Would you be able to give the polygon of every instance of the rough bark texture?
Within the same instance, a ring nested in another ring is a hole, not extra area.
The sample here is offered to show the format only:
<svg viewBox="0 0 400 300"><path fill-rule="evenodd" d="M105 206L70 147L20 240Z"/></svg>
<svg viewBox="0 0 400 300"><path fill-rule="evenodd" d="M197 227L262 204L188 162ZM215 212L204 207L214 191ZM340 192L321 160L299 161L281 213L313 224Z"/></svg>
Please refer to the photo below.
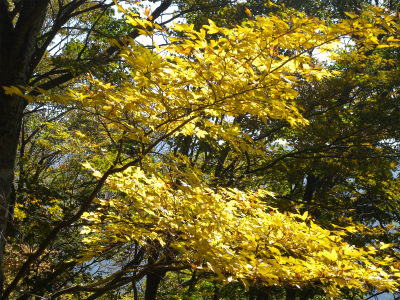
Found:
<svg viewBox="0 0 400 300"><path fill-rule="evenodd" d="M5 244L6 243L5 234L7 223L10 219L9 212L11 210L10 205L10 196L14 174L14 164L21 120L24 107L24 101L17 97L12 97L0 95L0 177L0 232L1 236L0 243L0 261L2 263ZM1 270L1 280L0 284L1 289L4 280L3 275L3 270Z"/></svg>
<svg viewBox="0 0 400 300"><path fill-rule="evenodd" d="M7 1L0 1L0 86L22 85L27 84L30 61L35 50L36 40L39 32L44 20L49 0L24 0L22 4L18 21L14 27L8 12ZM22 97L6 95L1 87L0 92L0 203L0 267L3 260L4 250L6 242L6 231L7 223L11 221L13 208L11 207L10 198L14 176L14 166L22 118L23 111L26 105L25 101ZM4 280L3 270L0 268L0 294L3 290L3 284Z"/></svg>

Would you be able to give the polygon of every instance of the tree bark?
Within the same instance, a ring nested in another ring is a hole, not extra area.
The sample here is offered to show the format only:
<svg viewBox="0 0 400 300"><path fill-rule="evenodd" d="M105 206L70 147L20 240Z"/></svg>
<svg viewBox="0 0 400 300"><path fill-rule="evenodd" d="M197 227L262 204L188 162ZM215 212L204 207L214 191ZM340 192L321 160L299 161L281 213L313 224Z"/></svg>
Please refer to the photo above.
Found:
<svg viewBox="0 0 400 300"><path fill-rule="evenodd" d="M0 178L0 257L0 262L3 262L3 256L6 243L6 227L11 218L9 213L12 209L10 206L10 197L14 175L14 165L22 116L25 105L24 101L19 97L11 97L4 95L0 95ZM3 290L4 277L2 268L0 268L0 291Z"/></svg>
<svg viewBox="0 0 400 300"><path fill-rule="evenodd" d="M161 271L157 270L152 272L146 276L146 281L145 300L157 300L157 292L162 279L164 278L167 272L165 271Z"/></svg>
<svg viewBox="0 0 400 300"><path fill-rule="evenodd" d="M20 14L17 22L14 27L7 7L7 1L0 1L0 8L0 87L13 85L14 86L27 84L29 67L35 48L37 38L45 18L49 0L24 0L21 7ZM6 231L7 223L12 220L12 215L13 207L11 207L10 198L14 176L14 166L22 119L23 112L27 102L21 97L15 95L11 96L6 94L3 88L0 88L0 204L0 295L3 291L4 277L3 269L1 268L6 242Z"/></svg>
<svg viewBox="0 0 400 300"><path fill-rule="evenodd" d="M146 277L146 282L145 295L144 300L156 300L157 298L157 293L159 286L162 280L165 276L167 272L168 271L162 270L152 270ZM148 264L150 265L154 264L159 257L160 253L160 251L159 253L161 246L156 241L153 245L153 249L150 250L150 254L148 258ZM169 260L169 258L166 259Z"/></svg>

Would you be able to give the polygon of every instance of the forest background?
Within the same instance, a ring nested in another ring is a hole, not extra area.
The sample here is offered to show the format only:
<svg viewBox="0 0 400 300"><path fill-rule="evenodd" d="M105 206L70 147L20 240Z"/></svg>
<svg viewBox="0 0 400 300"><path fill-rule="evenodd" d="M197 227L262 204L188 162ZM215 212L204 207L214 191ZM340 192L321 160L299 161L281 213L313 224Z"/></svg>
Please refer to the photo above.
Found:
<svg viewBox="0 0 400 300"><path fill-rule="evenodd" d="M0 6L0 125L1 299L330 299L367 299L391 291L396 295L399 260L398 254L399 194L398 164L399 158L398 44L399 20L396 1L160 1L154 1L153 12L139 1L27 0L1 0ZM133 41L140 35L164 37L165 45L140 45ZM169 22L184 17L192 26L181 24L165 27ZM319 61L316 54L324 51L331 57L328 64ZM115 16L115 7L119 2L125 10L124 17Z"/></svg>

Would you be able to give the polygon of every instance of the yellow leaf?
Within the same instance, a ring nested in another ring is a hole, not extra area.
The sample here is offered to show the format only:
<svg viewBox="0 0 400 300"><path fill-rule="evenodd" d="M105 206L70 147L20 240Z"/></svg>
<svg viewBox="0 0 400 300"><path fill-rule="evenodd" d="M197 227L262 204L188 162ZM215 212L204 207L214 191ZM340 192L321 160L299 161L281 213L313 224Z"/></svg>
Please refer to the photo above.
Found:
<svg viewBox="0 0 400 300"><path fill-rule="evenodd" d="M198 129L196 133L196 136L199 138L203 138L207 136L208 134L208 132L200 129Z"/></svg>
<svg viewBox="0 0 400 300"><path fill-rule="evenodd" d="M251 11L246 7L245 9L245 13L251 18L252 16Z"/></svg>
<svg viewBox="0 0 400 300"><path fill-rule="evenodd" d="M92 169L92 168L89 162L86 161L85 163L82 163L82 166L87 169Z"/></svg>
<svg viewBox="0 0 400 300"><path fill-rule="evenodd" d="M5 90L5 94L12 95L17 95L22 96L23 94L22 92L18 87L14 86L8 87L4 86L2 88Z"/></svg>
<svg viewBox="0 0 400 300"><path fill-rule="evenodd" d="M389 248L395 245L396 244L391 243L385 244L386 243L381 243L379 249L381 250Z"/></svg>
<svg viewBox="0 0 400 300"><path fill-rule="evenodd" d="M209 19L208 21L210 25L209 26L207 25L202 26L207 29L208 29L207 33L210 34L218 33L219 31L219 29L213 21Z"/></svg>
<svg viewBox="0 0 400 300"><path fill-rule="evenodd" d="M323 251L322 255L329 259L329 260L336 261L338 257L336 252L335 249L332 249L331 252L329 252L325 250Z"/></svg>
<svg viewBox="0 0 400 300"><path fill-rule="evenodd" d="M345 12L346 16L347 15L352 19L354 19L358 17L358 15L353 13Z"/></svg>
<svg viewBox="0 0 400 300"><path fill-rule="evenodd" d="M146 7L145 10L144 14L147 18L149 16L151 11L150 7Z"/></svg>

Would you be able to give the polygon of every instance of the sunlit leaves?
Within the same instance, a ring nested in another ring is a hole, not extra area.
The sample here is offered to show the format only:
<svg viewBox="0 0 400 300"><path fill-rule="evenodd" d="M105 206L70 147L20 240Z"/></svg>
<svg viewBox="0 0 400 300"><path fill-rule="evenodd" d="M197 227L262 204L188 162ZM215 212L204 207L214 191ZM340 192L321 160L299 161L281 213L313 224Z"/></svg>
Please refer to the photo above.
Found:
<svg viewBox="0 0 400 300"><path fill-rule="evenodd" d="M92 230L96 231L85 240L94 248L110 239L121 241L137 240L145 244L150 240L157 239L162 246L167 242L181 253L182 263L194 264L200 272L211 270L224 282L242 280L257 280L267 285L282 284L298 284L316 281L324 282L330 294L336 295L335 285L364 289L364 283L366 279L378 289L393 289L395 285L381 268L370 267L377 263L366 252L342 242L340 238L314 224L309 220L309 225L303 221L308 215L281 214L256 200L266 192L245 193L232 189L219 189L215 191L206 187L197 176L191 179L190 185L184 182L174 188L168 183L170 179L147 175L137 167L112 178L108 183L123 192L126 196L122 199L112 201L117 210L110 211L106 202L95 213L85 214L84 219L92 222L91 230L85 229L80 233L87 234ZM378 262L382 265L389 265L390 260ZM382 245L382 250L391 245Z"/></svg>
<svg viewBox="0 0 400 300"><path fill-rule="evenodd" d="M90 250L82 259L87 260L108 249L108 243L126 243L133 241L147 247L156 242L162 247L170 247L176 253L177 263L200 272L212 272L222 283L241 281L246 286L251 282L259 282L266 285L289 285L318 284L329 296L336 296L342 286L364 290L366 281L378 290L393 290L396 285L387 272L375 265L388 266L392 260L373 257L377 250L372 246L365 250L356 248L342 241L343 232L355 232L355 227L338 228L334 233L321 228L308 219L308 214L283 214L261 203L260 199L273 196L263 190L242 192L213 185L212 175L204 173L184 155L178 155L166 146L168 139L188 136L228 145L238 153L249 153L262 159L265 155L233 120L243 115L261 120L266 124L273 119L284 120L293 125L302 126L308 124L293 103L298 95L296 85L306 81L316 81L341 74L316 63L309 53L318 48L329 52L335 50L342 36L358 36L350 56L362 62L366 59L364 51L385 43L377 40L377 36L383 33L380 18L386 15L381 11L375 11L371 21L355 16L329 27L322 21L312 17L306 18L300 14L286 19L275 17L258 17L232 29L221 28L211 21L198 32L189 24L175 24L172 29L180 32L183 38L170 37L171 43L154 51L131 42L122 49L122 56L130 66L131 81L126 81L117 87L89 77L92 86L70 92L71 98L84 108L103 117L121 144L127 139L140 145L135 162L140 160L140 166L130 167L108 179L108 187L116 197L96 200L96 209L81 216L86 224L81 231ZM156 29L150 21L133 16L128 21L146 34L146 28ZM86 162L85 167L93 171L98 179L102 175ZM388 47L397 46L396 41L388 38ZM387 18L386 25L393 29L394 23ZM380 250L391 246L383 244Z"/></svg>
<svg viewBox="0 0 400 300"><path fill-rule="evenodd" d="M391 36L382 40L379 35L396 32L396 24L384 11L376 10L361 17L350 14L351 19L328 26L322 20L297 14L287 17L257 17L231 29L219 27L211 21L197 32L192 25L176 24L169 30L179 32L181 39L171 34L168 46L148 49L127 38L120 54L128 67L124 72L125 81L113 85L89 76L87 85L71 90L68 97L57 99L48 94L50 99L64 103L72 102L92 118L91 122L99 125L97 142L91 142L90 131L68 130L86 154L78 164L100 181L113 172L101 192L82 215L79 231L88 250L80 255L78 262L89 261L104 254L113 247L133 242L151 252L155 244L175 259L174 264L204 274L213 274L221 283L240 282L247 287L252 284L291 286L316 284L330 296L336 296L342 286L365 290L367 282L377 290L394 289L396 284L383 268L393 265L390 258L374 258L376 253L392 246L387 244L359 249L343 241L343 236L358 230L351 226L328 231L313 223L307 214L284 214L260 202L274 196L270 193L250 188L244 191L222 187L211 172L206 172L185 153L171 148L171 141L188 138L214 146L217 150L234 149L229 159L234 160L241 156L264 162L269 153L283 152L284 146L277 143L272 146L258 142L241 126L239 119L244 117L262 122L266 126L278 119L298 128L309 124L296 105L299 94L299 85L306 83L316 87L319 81L342 74L320 64L309 54L315 49L335 54L339 63L351 62L355 65L366 66L369 60L364 51L398 46L398 41ZM148 35L161 27L135 14L126 18L140 33ZM354 45L346 52L337 49L343 36L354 37ZM55 221L63 216L56 203L48 213ZM16 86L6 91L33 100ZM377 55L373 59L376 65L393 63ZM365 81L364 73L351 79ZM199 152L198 161L205 160L206 154ZM16 211L21 219L25 218L22 211ZM293 167L284 165L287 170Z"/></svg>

